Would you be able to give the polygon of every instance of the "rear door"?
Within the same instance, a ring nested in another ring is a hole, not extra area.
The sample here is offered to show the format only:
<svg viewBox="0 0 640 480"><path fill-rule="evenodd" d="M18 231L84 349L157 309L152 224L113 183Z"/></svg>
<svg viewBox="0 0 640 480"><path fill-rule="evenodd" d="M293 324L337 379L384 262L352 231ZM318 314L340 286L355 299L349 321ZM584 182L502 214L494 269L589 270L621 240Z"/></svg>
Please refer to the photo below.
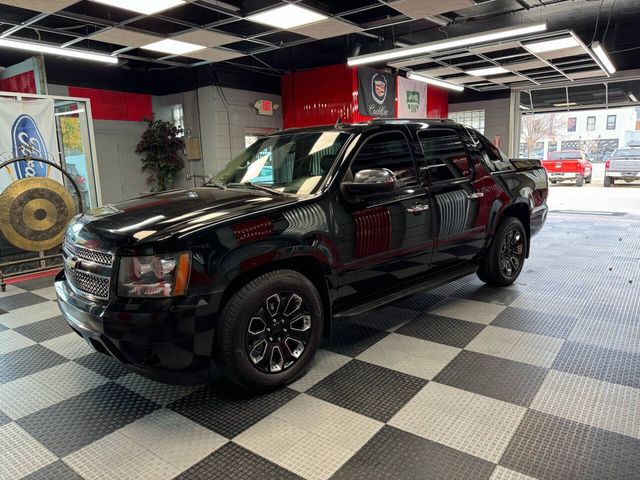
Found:
<svg viewBox="0 0 640 480"><path fill-rule="evenodd" d="M469 153L457 131L451 128L431 125L427 128L421 128L416 133L426 164L432 201L432 216L436 238L436 242L431 268L440 268L471 260L481 251L486 233L486 225L478 225L477 221L484 195L483 189L473 183L474 170Z"/></svg>

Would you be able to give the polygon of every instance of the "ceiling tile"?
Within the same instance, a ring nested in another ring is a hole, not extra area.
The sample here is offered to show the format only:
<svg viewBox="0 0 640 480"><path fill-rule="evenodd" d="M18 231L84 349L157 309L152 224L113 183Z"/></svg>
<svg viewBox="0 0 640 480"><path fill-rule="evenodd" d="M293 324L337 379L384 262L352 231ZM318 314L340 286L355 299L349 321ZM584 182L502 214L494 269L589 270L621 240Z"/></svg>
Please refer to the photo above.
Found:
<svg viewBox="0 0 640 480"><path fill-rule="evenodd" d="M581 46L569 48L537 53L536 55L541 58L549 60L552 59L562 58L576 56L584 55L588 55L587 50Z"/></svg>
<svg viewBox="0 0 640 480"><path fill-rule="evenodd" d="M362 31L360 27L334 18L330 18L325 20L293 29L290 31L317 39L322 39L334 37Z"/></svg>
<svg viewBox="0 0 640 480"><path fill-rule="evenodd" d="M185 33L181 33L171 37L172 39L206 46L207 47L211 47L223 45L235 42L241 40L241 37L215 31L199 29Z"/></svg>
<svg viewBox="0 0 640 480"><path fill-rule="evenodd" d="M602 77L606 76L604 72L600 69L593 70L571 73L567 73L567 75L570 79L574 80L597 77Z"/></svg>
<svg viewBox="0 0 640 480"><path fill-rule="evenodd" d="M490 78L491 81L497 83L510 83L518 81L522 81L526 79L518 75L507 75L509 76L495 77Z"/></svg>
<svg viewBox="0 0 640 480"><path fill-rule="evenodd" d="M211 62L217 62L229 60L245 56L245 55L241 53L228 50L213 48L207 48L207 49L194 52L183 55L190 58L194 58L202 60L207 60Z"/></svg>
<svg viewBox="0 0 640 480"><path fill-rule="evenodd" d="M0 0L0 4L3 4L21 8L41 12L52 13L70 6L71 5L77 3L77 0Z"/></svg>
<svg viewBox="0 0 640 480"><path fill-rule="evenodd" d="M486 80L482 77L473 76L467 75L462 76L453 78L449 78L443 79L448 82L456 84L464 84L482 81Z"/></svg>
<svg viewBox="0 0 640 480"><path fill-rule="evenodd" d="M101 32L91 36L90 39L103 42L130 47L138 48L164 39L161 37L121 28L113 28L108 30Z"/></svg>
<svg viewBox="0 0 640 480"><path fill-rule="evenodd" d="M438 68L426 70L421 70L416 72L416 73L427 76L436 77L453 74L460 73L460 69L452 67L441 67L443 68Z"/></svg>
<svg viewBox="0 0 640 480"><path fill-rule="evenodd" d="M469 48L470 51L477 54L482 54L489 53L497 51L507 50L521 47L520 43L516 41L511 42L507 42L490 45Z"/></svg>
<svg viewBox="0 0 640 480"><path fill-rule="evenodd" d="M424 17L462 9L474 6L476 4L471 0L400 0L389 5L391 7L410 17L415 19Z"/></svg>
<svg viewBox="0 0 640 480"><path fill-rule="evenodd" d="M536 59L531 61L521 62L510 64L503 64L502 66L508 70L513 72L517 72L522 71L547 67L548 66L545 62Z"/></svg>

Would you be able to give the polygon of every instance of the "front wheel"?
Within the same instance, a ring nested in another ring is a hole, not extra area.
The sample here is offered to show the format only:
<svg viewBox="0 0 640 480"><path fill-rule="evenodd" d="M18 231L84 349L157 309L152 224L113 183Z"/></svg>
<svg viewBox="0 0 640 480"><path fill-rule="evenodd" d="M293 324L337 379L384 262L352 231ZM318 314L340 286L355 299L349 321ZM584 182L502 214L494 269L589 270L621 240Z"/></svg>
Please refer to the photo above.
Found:
<svg viewBox="0 0 640 480"><path fill-rule="evenodd" d="M477 273L479 278L488 285L498 287L508 286L515 282L522 270L526 254L527 236L526 231L521 221L514 217L506 217L498 227L487 253L481 264Z"/></svg>
<svg viewBox="0 0 640 480"><path fill-rule="evenodd" d="M319 345L323 331L324 321L321 297L313 283L303 275L293 270L276 270L262 275L249 282L232 296L223 310L216 337L216 355L225 376L237 385L250 390L268 390L286 385L303 375Z"/></svg>
<svg viewBox="0 0 640 480"><path fill-rule="evenodd" d="M584 184L585 180L583 176L578 176L576 179L575 185L578 187L582 187Z"/></svg>

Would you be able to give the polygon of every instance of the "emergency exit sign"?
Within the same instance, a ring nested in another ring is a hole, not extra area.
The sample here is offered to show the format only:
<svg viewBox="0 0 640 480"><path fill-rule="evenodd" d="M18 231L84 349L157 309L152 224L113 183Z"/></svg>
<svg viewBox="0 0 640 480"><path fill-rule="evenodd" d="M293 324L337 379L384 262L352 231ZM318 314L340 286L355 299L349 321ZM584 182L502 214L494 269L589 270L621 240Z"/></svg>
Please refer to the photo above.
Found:
<svg viewBox="0 0 640 480"><path fill-rule="evenodd" d="M269 100L257 100L254 105L257 110L259 115L267 115L272 116L273 114L273 102Z"/></svg>

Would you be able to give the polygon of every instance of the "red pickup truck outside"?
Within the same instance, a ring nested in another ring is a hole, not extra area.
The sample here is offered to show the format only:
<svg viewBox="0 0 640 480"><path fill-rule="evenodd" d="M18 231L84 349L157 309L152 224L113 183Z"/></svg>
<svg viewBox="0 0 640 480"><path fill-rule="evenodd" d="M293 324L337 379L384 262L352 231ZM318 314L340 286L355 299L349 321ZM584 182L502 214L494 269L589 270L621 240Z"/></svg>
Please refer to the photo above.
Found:
<svg viewBox="0 0 640 480"><path fill-rule="evenodd" d="M552 151L547 159L542 161L542 164L547 171L551 183L563 182L567 181L574 182L579 188L586 183L591 183L592 175L592 164L586 157L583 152L576 150Z"/></svg>

